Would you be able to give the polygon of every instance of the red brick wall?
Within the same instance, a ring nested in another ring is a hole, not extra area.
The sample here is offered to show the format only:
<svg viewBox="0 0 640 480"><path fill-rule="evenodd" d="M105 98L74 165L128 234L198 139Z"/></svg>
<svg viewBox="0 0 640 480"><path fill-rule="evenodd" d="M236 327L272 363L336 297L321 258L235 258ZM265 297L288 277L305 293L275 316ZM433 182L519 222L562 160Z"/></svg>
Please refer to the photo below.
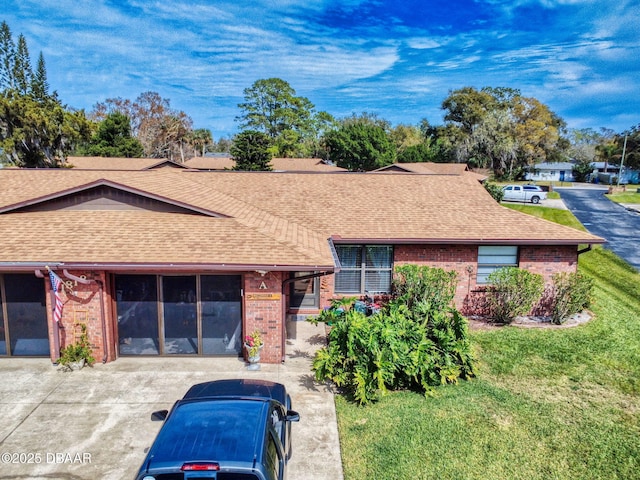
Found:
<svg viewBox="0 0 640 480"><path fill-rule="evenodd" d="M394 250L394 265L414 264L425 265L436 268L441 268L447 271L456 271L458 276L458 284L454 299L456 306L462 309L465 299L476 286L477 246L473 245L458 245L454 246L442 245L397 245Z"/></svg>
<svg viewBox="0 0 640 480"><path fill-rule="evenodd" d="M553 274L561 272L567 272L572 273L577 271L577 264L578 260L577 253L577 248L574 246L556 246L550 247L538 246L520 247L520 268L542 275L546 283L550 283Z"/></svg>
<svg viewBox="0 0 640 480"><path fill-rule="evenodd" d="M476 282L478 245L395 245L394 250L394 265L415 264L456 271L458 275L458 284L455 295L454 301L458 309L467 314L472 314L474 306L482 297L481 289ZM524 246L519 248L520 268L543 275L546 284L550 284L553 273L562 272L575 272L577 268L577 246ZM337 297L333 292L334 276L326 277L326 288L321 289L321 308L329 306L331 298Z"/></svg>
<svg viewBox="0 0 640 480"><path fill-rule="evenodd" d="M105 351L105 340L107 345L113 344L106 318L105 322L107 326L103 331L101 301L104 302L105 317L107 312L105 299L101 292L100 286L95 280L104 282L104 275L99 273L83 271L68 271L72 275L90 280L87 285L68 278L60 271L55 272L63 280L64 286L60 292L64 304L60 326L60 347L62 348L76 341L76 336L82 332L79 324L86 324L88 337L93 349L93 355L97 362L102 361ZM45 280L47 287L47 305L49 317L52 318L51 288L48 276ZM54 352L52 344L51 353L52 361L56 358L58 352ZM109 352L109 359L113 359L113 352Z"/></svg>
<svg viewBox="0 0 640 480"><path fill-rule="evenodd" d="M284 312L284 299L281 291L283 278L283 272L269 272L263 276L256 272L251 272L244 275L244 322L243 335L245 336L256 330L260 330L264 344L261 354L261 362L268 363L281 363L283 356Z"/></svg>

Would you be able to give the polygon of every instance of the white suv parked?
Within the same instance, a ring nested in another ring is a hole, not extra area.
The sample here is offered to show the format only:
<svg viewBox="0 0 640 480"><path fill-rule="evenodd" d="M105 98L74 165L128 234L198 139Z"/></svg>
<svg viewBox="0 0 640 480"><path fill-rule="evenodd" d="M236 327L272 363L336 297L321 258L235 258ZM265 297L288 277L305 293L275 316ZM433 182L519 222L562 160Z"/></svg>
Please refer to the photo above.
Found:
<svg viewBox="0 0 640 480"><path fill-rule="evenodd" d="M543 191L541 187L534 185L507 185L503 187L504 196L502 200L506 201L529 202L536 204L547 198L547 194Z"/></svg>

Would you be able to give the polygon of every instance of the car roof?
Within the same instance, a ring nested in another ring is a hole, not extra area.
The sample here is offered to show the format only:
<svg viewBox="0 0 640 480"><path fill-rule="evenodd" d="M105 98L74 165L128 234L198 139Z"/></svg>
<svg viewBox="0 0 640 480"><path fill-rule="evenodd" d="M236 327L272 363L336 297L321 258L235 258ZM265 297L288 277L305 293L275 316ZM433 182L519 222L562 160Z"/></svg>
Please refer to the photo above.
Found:
<svg viewBox="0 0 640 480"><path fill-rule="evenodd" d="M252 400L224 399L199 399L178 401L160 431L147 457L146 468L151 469L173 468L178 467L185 461L214 461L226 466L252 464L256 458L261 458L261 447L265 433L270 401L262 398Z"/></svg>
<svg viewBox="0 0 640 480"><path fill-rule="evenodd" d="M250 379L229 379L207 382L193 385L186 393L183 399L212 398L221 397L240 397L275 399L283 405L287 406L286 389L282 384L264 380Z"/></svg>

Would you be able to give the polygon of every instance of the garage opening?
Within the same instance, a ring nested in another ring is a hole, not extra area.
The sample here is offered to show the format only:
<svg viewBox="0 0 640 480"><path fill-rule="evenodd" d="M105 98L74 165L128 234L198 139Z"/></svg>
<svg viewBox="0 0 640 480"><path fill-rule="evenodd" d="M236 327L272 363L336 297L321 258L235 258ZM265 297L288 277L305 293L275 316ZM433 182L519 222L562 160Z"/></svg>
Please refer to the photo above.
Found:
<svg viewBox="0 0 640 480"><path fill-rule="evenodd" d="M116 301L120 355L240 355L242 347L241 275L183 275L167 276L145 275L115 275Z"/></svg>

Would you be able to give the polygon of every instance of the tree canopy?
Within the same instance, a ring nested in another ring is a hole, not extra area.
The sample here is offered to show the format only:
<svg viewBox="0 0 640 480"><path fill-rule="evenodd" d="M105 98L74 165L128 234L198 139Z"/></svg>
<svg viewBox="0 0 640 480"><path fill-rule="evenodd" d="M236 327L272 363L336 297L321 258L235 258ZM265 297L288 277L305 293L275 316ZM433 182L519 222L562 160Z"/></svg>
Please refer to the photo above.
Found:
<svg viewBox="0 0 640 480"><path fill-rule="evenodd" d="M270 163L272 156L271 150L272 144L271 138L263 132L252 130L246 130L235 136L230 152L236 164L233 170L250 171L268 171L272 170Z"/></svg>
<svg viewBox="0 0 640 480"><path fill-rule="evenodd" d="M364 115L360 117L353 116L344 120L338 128L325 133L324 140L328 153L329 159L339 166L352 171L370 171L394 163L396 156L396 148L385 128L385 123Z"/></svg>
<svg viewBox="0 0 640 480"><path fill-rule="evenodd" d="M63 165L68 154L80 143L86 140L90 134L90 126L83 111L68 110L60 101L55 93L49 93L44 57L40 54L38 59L36 73L32 70L25 36L19 35L17 46L13 41L10 29L5 21L0 26L0 157L4 163L21 167L59 167Z"/></svg>
<svg viewBox="0 0 640 480"><path fill-rule="evenodd" d="M244 90L244 102L237 105L242 112L236 119L240 124L240 129L250 129L264 133L271 138L274 149L274 154L281 157L296 157L319 153L319 139L323 132L334 123L333 117L325 112L315 112L313 104L305 97L297 96L295 90L284 80L277 78L259 79L250 87Z"/></svg>
<svg viewBox="0 0 640 480"><path fill-rule="evenodd" d="M136 157L142 157L143 153L143 147L141 143L131 135L131 126L129 117L119 111L114 111L106 116L104 120L99 123L96 133L94 134L86 147L82 149L82 153L93 156L114 157L123 157L127 158Z"/></svg>
<svg viewBox="0 0 640 480"><path fill-rule="evenodd" d="M482 167L490 167L498 177L518 178L530 165L558 157L558 150L566 146L561 141L561 134L565 127L564 122L546 106L534 98L525 97L516 89L487 87L480 90L470 87L466 87L452 91L442 104L442 108L446 111L445 120L453 128L456 138L456 154L458 159Z"/></svg>

